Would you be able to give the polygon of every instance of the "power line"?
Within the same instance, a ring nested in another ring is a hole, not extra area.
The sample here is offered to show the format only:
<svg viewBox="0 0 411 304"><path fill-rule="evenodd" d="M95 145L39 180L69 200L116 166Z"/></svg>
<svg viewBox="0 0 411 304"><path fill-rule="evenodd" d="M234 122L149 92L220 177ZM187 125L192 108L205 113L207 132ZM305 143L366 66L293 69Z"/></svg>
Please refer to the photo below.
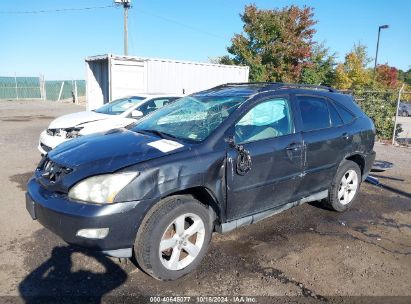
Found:
<svg viewBox="0 0 411 304"><path fill-rule="evenodd" d="M227 39L221 36L207 31L200 28L194 27L192 26L173 19L158 15L148 11L147 10L139 9L142 12L151 15L151 16L156 18L161 19L170 23L173 23L182 27L188 28L189 29L206 35L211 36L215 38L226 40Z"/></svg>
<svg viewBox="0 0 411 304"><path fill-rule="evenodd" d="M117 6L113 4L105 6L86 7L80 8L66 8L56 9L44 10L22 11L0 11L0 14L38 14L60 12L66 12L81 11L98 9L113 8L113 7L117 8ZM175 24L206 35L211 36L215 38L222 39L226 40L226 38L216 34L207 31L178 21L173 19L158 15L151 12L148 12L140 9L140 11L147 13L153 17L164 20L164 21Z"/></svg>
<svg viewBox="0 0 411 304"><path fill-rule="evenodd" d="M78 11L90 10L99 9L109 8L116 7L113 5L109 5L105 6L88 7L78 8L67 8L57 9L45 10L25 11L0 11L0 14L35 14L48 13L59 12Z"/></svg>

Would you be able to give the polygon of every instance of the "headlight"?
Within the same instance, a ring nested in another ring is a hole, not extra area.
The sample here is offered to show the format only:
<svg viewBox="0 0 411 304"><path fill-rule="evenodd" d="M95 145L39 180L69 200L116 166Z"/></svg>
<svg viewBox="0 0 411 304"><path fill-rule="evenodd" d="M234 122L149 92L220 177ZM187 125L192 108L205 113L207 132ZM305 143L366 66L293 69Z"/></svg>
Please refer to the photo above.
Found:
<svg viewBox="0 0 411 304"><path fill-rule="evenodd" d="M69 128L65 130L66 134L65 133L66 138L75 138L80 136L79 132L85 127L76 127L74 128Z"/></svg>
<svg viewBox="0 0 411 304"><path fill-rule="evenodd" d="M139 174L136 172L127 172L125 173L120 173L100 175L87 178L81 181L75 185L71 188L68 195L71 199L95 203L99 203L103 204L108 203L112 203L116 195Z"/></svg>

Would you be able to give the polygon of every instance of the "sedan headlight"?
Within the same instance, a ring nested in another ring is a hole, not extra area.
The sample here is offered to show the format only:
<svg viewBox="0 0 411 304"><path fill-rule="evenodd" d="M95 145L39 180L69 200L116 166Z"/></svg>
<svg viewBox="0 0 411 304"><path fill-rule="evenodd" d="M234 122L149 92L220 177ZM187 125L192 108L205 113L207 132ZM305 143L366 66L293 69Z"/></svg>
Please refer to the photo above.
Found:
<svg viewBox="0 0 411 304"><path fill-rule="evenodd" d="M71 199L83 201L88 202L104 204L109 203L113 203L115 196L139 174L136 172L127 172L125 173L120 173L100 175L87 178L81 181L75 185L71 188L68 195Z"/></svg>
<svg viewBox="0 0 411 304"><path fill-rule="evenodd" d="M65 130L66 132L65 136L67 137L65 138L75 138L80 136L79 132L84 128L82 127L77 127L73 128L69 128Z"/></svg>

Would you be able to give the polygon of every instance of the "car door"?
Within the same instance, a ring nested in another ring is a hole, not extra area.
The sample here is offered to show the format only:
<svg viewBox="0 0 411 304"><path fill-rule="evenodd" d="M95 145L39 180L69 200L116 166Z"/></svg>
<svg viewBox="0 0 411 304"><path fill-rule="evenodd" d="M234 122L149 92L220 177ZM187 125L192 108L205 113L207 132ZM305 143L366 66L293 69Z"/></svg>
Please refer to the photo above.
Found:
<svg viewBox="0 0 411 304"><path fill-rule="evenodd" d="M342 119L336 110L332 102L328 98L312 95L297 95L296 97L300 115L303 142L304 148L303 177L301 183L301 192L304 196L327 189L331 182L338 166L344 156L350 148L352 137L349 131L345 126Z"/></svg>
<svg viewBox="0 0 411 304"><path fill-rule="evenodd" d="M227 153L227 216L230 220L239 218L275 207L291 201L298 195L297 191L299 186L302 163L302 139L301 134L295 132L292 107L289 97L274 97L260 102L248 110L237 122L234 127L234 140L236 147L232 144ZM251 164L239 153L242 146L249 158ZM245 159L245 166L249 165L249 171L244 170L242 163Z"/></svg>

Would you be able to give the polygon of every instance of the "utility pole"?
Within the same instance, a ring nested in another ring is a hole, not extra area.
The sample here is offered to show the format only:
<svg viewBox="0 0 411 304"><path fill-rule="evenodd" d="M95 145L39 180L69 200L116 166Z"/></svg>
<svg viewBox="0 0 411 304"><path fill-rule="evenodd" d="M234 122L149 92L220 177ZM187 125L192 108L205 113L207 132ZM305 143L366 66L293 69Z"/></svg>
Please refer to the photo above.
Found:
<svg viewBox="0 0 411 304"><path fill-rule="evenodd" d="M124 55L128 56L128 10L131 6L131 0L114 0L114 3L117 5L122 5L124 8Z"/></svg>
<svg viewBox="0 0 411 304"><path fill-rule="evenodd" d="M374 67L374 71L373 73L375 79L376 72L377 62L379 46L380 36L381 29L385 29L389 28L389 25L381 25L383 26L379 26L378 33L377 43L376 52Z"/></svg>
<svg viewBox="0 0 411 304"><path fill-rule="evenodd" d="M123 2L124 4L124 55L128 56L128 10L130 6L130 3L125 1Z"/></svg>

